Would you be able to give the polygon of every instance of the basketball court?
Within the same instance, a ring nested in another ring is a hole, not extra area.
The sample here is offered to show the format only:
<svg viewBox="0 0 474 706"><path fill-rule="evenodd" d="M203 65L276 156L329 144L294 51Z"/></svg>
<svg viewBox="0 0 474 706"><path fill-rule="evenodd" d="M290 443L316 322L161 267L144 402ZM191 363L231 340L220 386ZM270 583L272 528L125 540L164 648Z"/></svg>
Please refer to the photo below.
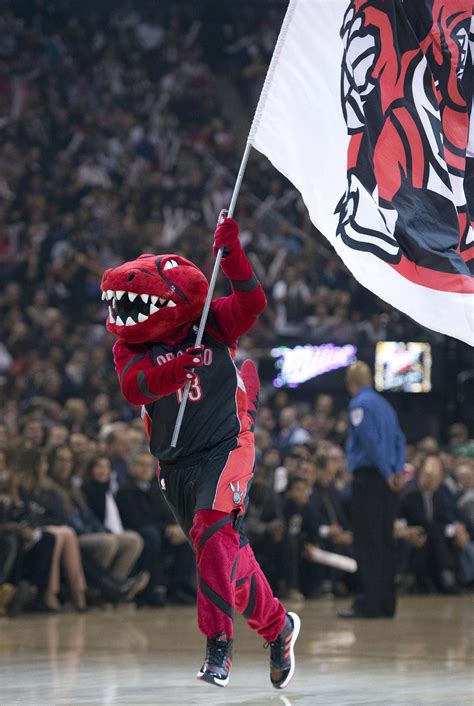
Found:
<svg viewBox="0 0 474 706"><path fill-rule="evenodd" d="M472 706L474 702L474 617L472 596L460 597L402 597L397 620L350 621L335 618L341 603L328 599L307 602L303 608L291 606L302 617L302 632L297 644L297 672L289 687L280 693L270 686L268 672L268 651L264 650L260 638L237 619L236 644L230 684L225 690L198 682L194 677L204 656L204 640L196 629L194 607L172 607L159 610L136 610L131 607L91 612L85 615L21 616L12 620L0 619L0 706L152 705L165 706L345 706L360 704L418 706Z"/></svg>

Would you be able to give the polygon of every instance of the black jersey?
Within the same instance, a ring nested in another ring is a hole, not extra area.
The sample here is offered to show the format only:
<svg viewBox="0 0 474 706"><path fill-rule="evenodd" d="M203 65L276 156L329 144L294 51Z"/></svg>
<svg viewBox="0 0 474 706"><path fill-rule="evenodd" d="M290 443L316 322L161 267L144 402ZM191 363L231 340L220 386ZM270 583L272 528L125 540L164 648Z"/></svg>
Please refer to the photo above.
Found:
<svg viewBox="0 0 474 706"><path fill-rule="evenodd" d="M202 343L204 347L203 365L196 370L196 378L192 382L176 448L170 446L183 389L161 398L145 407L146 414L149 418L150 451L162 464L187 463L214 450L230 450L237 445L237 438L242 428L242 409L245 405L240 403L245 392L242 380L232 358L231 350L225 344L218 341L206 330ZM160 343L154 344L150 350L155 365L163 364L195 344L196 331L191 329L186 339L176 346L170 346Z"/></svg>

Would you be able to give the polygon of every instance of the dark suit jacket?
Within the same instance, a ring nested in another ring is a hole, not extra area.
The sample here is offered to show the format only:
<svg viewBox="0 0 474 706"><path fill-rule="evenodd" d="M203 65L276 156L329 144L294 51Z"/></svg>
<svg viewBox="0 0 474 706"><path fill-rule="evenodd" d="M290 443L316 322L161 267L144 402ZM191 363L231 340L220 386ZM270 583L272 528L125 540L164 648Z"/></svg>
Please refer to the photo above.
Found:
<svg viewBox="0 0 474 706"><path fill-rule="evenodd" d="M426 515L422 492L417 483L414 483L407 486L402 493L398 513L398 517L406 520L409 526L418 525L427 529L433 525L446 525L456 521L457 517L452 503L447 493L450 492L441 486L433 495L432 501L433 507L433 517L431 523Z"/></svg>
<svg viewBox="0 0 474 706"><path fill-rule="evenodd" d="M147 526L154 526L162 528L177 523L159 488L158 480L154 478L147 490L142 489L132 477L128 476L117 493L115 499L125 528L138 531Z"/></svg>
<svg viewBox="0 0 474 706"><path fill-rule="evenodd" d="M343 507L339 493L333 484L327 487L323 487L315 483L312 490L310 498L310 505L312 506L318 528L323 525L339 524L345 530L349 529L349 522Z"/></svg>

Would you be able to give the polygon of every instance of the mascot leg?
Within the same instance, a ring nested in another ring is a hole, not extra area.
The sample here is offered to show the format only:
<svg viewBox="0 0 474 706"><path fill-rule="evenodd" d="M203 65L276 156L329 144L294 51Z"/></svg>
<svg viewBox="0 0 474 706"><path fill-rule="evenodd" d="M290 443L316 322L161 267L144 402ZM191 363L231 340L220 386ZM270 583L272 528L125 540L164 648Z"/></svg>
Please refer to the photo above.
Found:
<svg viewBox="0 0 474 706"><path fill-rule="evenodd" d="M222 687L227 686L232 662L233 638L233 614L235 598L235 585L232 575L239 549L240 535L234 528L235 514L212 510L201 510L196 512L190 534L196 552L198 593L197 598L198 624L200 629L207 637L205 660L197 675L198 679Z"/></svg>
<svg viewBox="0 0 474 706"><path fill-rule="evenodd" d="M235 607L246 619L250 628L257 631L262 638L268 642L274 641L284 627L286 616L286 611L278 599L273 596L272 590L255 557L251 547L247 544L239 550L237 561L236 580Z"/></svg>
<svg viewBox="0 0 474 706"><path fill-rule="evenodd" d="M196 553L198 594L197 599L198 624L201 631L209 638L222 633L230 640L233 635L233 614L235 599L235 585L231 579L232 570L239 550L239 533L233 529L235 515L213 510L200 510L195 514L190 536Z"/></svg>
<svg viewBox="0 0 474 706"><path fill-rule="evenodd" d="M295 660L294 647L299 634L301 623L299 616L294 613L286 613L285 609L278 599L274 597L271 589L249 545L245 545L239 550L236 574L236 587L235 604L237 611L241 612L247 620L249 626L256 631L266 641L265 646L270 648L270 680L273 687L277 689L282 689L286 687L292 678L295 670Z"/></svg>

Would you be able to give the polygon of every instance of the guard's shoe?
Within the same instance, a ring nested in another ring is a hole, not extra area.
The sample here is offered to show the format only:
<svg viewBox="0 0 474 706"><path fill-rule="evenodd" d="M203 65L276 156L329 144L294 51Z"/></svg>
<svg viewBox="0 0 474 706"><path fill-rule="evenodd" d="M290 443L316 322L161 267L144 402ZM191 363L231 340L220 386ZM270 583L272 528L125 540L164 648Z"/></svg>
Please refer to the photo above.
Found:
<svg viewBox="0 0 474 706"><path fill-rule="evenodd" d="M227 686L229 679L229 675L232 664L233 639L228 640L225 634L220 633L212 638L207 639L206 655L204 663L197 675L197 679L222 687Z"/></svg>
<svg viewBox="0 0 474 706"><path fill-rule="evenodd" d="M294 646L300 632L301 622L297 614L291 612L286 615L286 621L283 629L275 640L265 644L265 647L270 646L270 677L272 685L277 689L283 689L288 685L294 673L295 665Z"/></svg>

